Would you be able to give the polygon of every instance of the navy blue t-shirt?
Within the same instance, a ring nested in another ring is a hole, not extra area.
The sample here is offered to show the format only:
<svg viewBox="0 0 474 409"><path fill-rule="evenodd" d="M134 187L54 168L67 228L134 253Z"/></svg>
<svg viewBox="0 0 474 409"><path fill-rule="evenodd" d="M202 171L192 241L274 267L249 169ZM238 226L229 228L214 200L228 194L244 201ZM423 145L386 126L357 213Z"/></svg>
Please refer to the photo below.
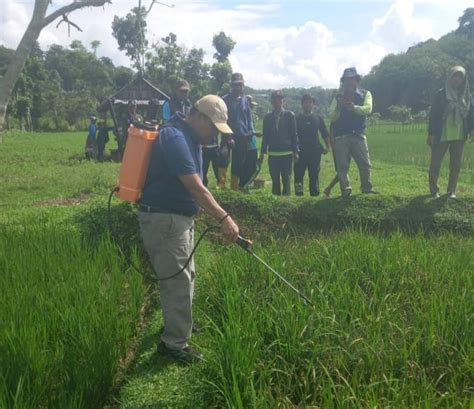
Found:
<svg viewBox="0 0 474 409"><path fill-rule="evenodd" d="M184 121L184 117L177 113L160 131L159 137L154 141L148 170L140 202L142 204L168 212L192 216L198 213L199 207L188 191L179 179L179 176L197 174L202 178L202 150L198 140L198 136L192 128Z"/></svg>

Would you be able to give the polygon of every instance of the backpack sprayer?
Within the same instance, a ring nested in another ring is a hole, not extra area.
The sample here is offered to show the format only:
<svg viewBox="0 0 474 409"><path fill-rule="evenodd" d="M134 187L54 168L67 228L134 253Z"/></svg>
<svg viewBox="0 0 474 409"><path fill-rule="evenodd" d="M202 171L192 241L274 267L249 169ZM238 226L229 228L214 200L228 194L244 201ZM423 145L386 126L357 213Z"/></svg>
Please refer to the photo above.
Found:
<svg viewBox="0 0 474 409"><path fill-rule="evenodd" d="M111 212L111 202L114 194L119 198L130 203L138 203L145 180L149 164L153 143L159 136L159 128L155 125L145 123L143 124L134 124L129 128L127 141L124 153L117 186L111 191L108 201L108 218L109 228L112 233ZM315 306L306 296L263 260L252 251L252 241L239 236L235 243L241 248L251 255L273 273L279 279L307 303L312 306ZM204 237L212 230L220 228L217 226L210 226L202 233L192 251L184 266L177 272L168 277L158 280L165 281L174 278L183 272L189 264ZM139 273L143 275L143 272L132 263L123 250L119 246L119 250L133 268Z"/></svg>

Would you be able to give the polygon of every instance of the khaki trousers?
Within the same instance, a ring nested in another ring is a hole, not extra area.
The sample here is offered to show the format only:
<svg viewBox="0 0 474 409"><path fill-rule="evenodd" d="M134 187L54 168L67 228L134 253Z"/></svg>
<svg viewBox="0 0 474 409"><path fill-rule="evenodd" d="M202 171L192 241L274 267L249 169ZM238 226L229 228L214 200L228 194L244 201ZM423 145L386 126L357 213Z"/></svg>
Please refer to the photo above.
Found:
<svg viewBox="0 0 474 409"><path fill-rule="evenodd" d="M183 268L192 251L194 244L194 218L173 214L139 212L139 224L144 245L153 265L156 276L160 280L160 299L164 321L164 330L161 335L161 339L169 349L182 349L186 347L191 337L192 329L192 305L194 290L195 275L194 260L192 260L181 274L169 280L162 280L175 274Z"/></svg>
<svg viewBox="0 0 474 409"><path fill-rule="evenodd" d="M441 165L444 157L449 148L450 155L449 172L449 180L447 190L448 194L455 193L456 191L458 181L461 168L462 158L465 141L460 139L459 141L445 142L439 142L432 145L431 161L429 171L429 187L432 194L438 193L439 189L438 182Z"/></svg>
<svg viewBox="0 0 474 409"><path fill-rule="evenodd" d="M337 169L342 195L349 195L352 191L348 174L351 158L352 156L358 167L360 176L362 193L369 192L372 190L371 175L371 170L372 166L370 160L367 142L365 137L354 135L348 135L335 138L335 143L334 152L337 165Z"/></svg>

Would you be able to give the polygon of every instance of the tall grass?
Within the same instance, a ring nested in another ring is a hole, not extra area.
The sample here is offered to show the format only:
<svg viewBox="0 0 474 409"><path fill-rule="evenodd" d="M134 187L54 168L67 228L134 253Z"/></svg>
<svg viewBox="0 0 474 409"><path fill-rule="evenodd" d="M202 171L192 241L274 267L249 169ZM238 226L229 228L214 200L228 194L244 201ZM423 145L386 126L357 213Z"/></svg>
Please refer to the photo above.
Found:
<svg viewBox="0 0 474 409"><path fill-rule="evenodd" d="M203 306L215 328L207 351L208 363L202 370L207 381L208 407L251 408L300 408L307 407L330 408L429 408L433 407L466 408L474 405L474 305L473 300L474 240L445 236L437 238L407 237L397 234L385 237L353 232L319 239L272 242L255 250L307 293L317 305L314 309L306 305L259 264L238 249L231 249L227 255L216 260L206 287L207 300Z"/></svg>
<svg viewBox="0 0 474 409"><path fill-rule="evenodd" d="M428 169L430 162L430 149L426 142L428 131L427 126L419 127L415 127L411 125L396 125L386 122L382 122L375 126L369 127L368 134L368 141L371 158L376 161L394 165L413 165L422 167ZM472 143L467 142L465 146L465 150L462 161L462 166L463 172L468 172L471 176L474 169L474 157L472 154L474 147ZM443 174L447 171L449 162L448 153L443 164Z"/></svg>
<svg viewBox="0 0 474 409"><path fill-rule="evenodd" d="M113 381L120 358L124 356L130 339L135 329L143 297L141 278L135 273L123 273L124 264L110 240L104 239L92 246L84 242L76 231L66 228L58 229L45 222L17 227L0 225L0 287L2 291L0 318L2 329L0 333L0 406L12 408L92 408L101 407Z"/></svg>

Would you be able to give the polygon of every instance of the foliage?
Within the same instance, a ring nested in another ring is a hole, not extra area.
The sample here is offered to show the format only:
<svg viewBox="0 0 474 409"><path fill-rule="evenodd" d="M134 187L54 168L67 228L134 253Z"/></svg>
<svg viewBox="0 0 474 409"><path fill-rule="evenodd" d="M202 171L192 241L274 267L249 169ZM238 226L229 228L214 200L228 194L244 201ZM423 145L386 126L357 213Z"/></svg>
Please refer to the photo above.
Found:
<svg viewBox="0 0 474 409"><path fill-rule="evenodd" d="M398 408L417 407L468 407L471 398L469 390L473 332L469 322L472 312L469 295L472 284L470 277L473 261L472 238L460 238L449 234L435 237L375 234L369 234L362 230L350 230L340 233L283 236L274 228L256 233L254 251L310 297L316 305L314 309L304 303L257 261L234 246L226 247L205 242L197 253L197 283L195 303L195 319L206 328L204 332L193 336L192 342L204 352L205 362L185 369L155 354L154 340L162 324L161 312L153 314L140 343L139 356L118 398L123 409L142 407L222 408L328 407L371 408L380 406Z"/></svg>
<svg viewBox="0 0 474 409"><path fill-rule="evenodd" d="M229 55L234 48L236 43L231 37L226 35L222 30L221 32L213 37L213 45L216 50L216 54L215 52L214 57L218 63L223 63L228 60Z"/></svg>
<svg viewBox="0 0 474 409"><path fill-rule="evenodd" d="M17 224L9 223L0 225L0 282L4 293L0 315L3 327L0 337L0 407L31 408L45 407L58 408L81 408L102 407L112 384L120 359L124 357L127 351L138 320L144 291L140 275L131 271L123 272L123 260L109 239L101 239L93 246L89 243L85 243L74 229L60 225L51 214L45 221L19 219Z"/></svg>
<svg viewBox="0 0 474 409"><path fill-rule="evenodd" d="M474 8L472 7L466 9L463 14L459 19L459 26L456 32L457 34L464 35L470 40L474 40Z"/></svg>
<svg viewBox="0 0 474 409"><path fill-rule="evenodd" d="M127 56L132 60L134 67L138 69L143 68L141 58L145 53L145 51L148 45L148 41L146 38L147 27L146 16L146 8L135 7L124 17L114 16L112 27L112 34L117 41L119 50L124 51Z"/></svg>
<svg viewBox="0 0 474 409"><path fill-rule="evenodd" d="M400 234L385 236L350 231L343 234L316 237L306 240L298 236L286 240L268 234L254 251L287 277L310 297L317 306L310 308L260 264L239 249L221 250L210 271L210 279L205 275L206 300L203 307L209 316L211 339L205 349L207 360L201 371L207 381L208 399L218 407L247 408L304 407L335 407L370 408L380 405L395 407L467 407L471 398L469 391L473 333L469 323L472 311L466 285L472 289L472 281L469 277L473 260L471 239L463 240L449 235L428 239L422 236L405 237Z"/></svg>
<svg viewBox="0 0 474 409"><path fill-rule="evenodd" d="M236 43L232 38L228 36L222 31L213 37L213 45L216 50L214 57L216 61L211 68L212 84L211 88L212 92L220 95L224 95L229 92L230 86L230 80L232 72L232 67L228 58Z"/></svg>
<svg viewBox="0 0 474 409"><path fill-rule="evenodd" d="M114 66L110 59L97 57L94 52L88 51L80 41L75 40L67 47L52 44L44 53L37 44L33 49L22 73L17 82L9 105L7 118L10 126L14 126L13 119L24 123L28 107L30 113L34 130L56 131L84 128L88 117L94 112L96 106L115 90L124 86L132 77L134 73L130 68ZM2 69L2 60L6 66L12 54L5 50L0 53L0 72Z"/></svg>

